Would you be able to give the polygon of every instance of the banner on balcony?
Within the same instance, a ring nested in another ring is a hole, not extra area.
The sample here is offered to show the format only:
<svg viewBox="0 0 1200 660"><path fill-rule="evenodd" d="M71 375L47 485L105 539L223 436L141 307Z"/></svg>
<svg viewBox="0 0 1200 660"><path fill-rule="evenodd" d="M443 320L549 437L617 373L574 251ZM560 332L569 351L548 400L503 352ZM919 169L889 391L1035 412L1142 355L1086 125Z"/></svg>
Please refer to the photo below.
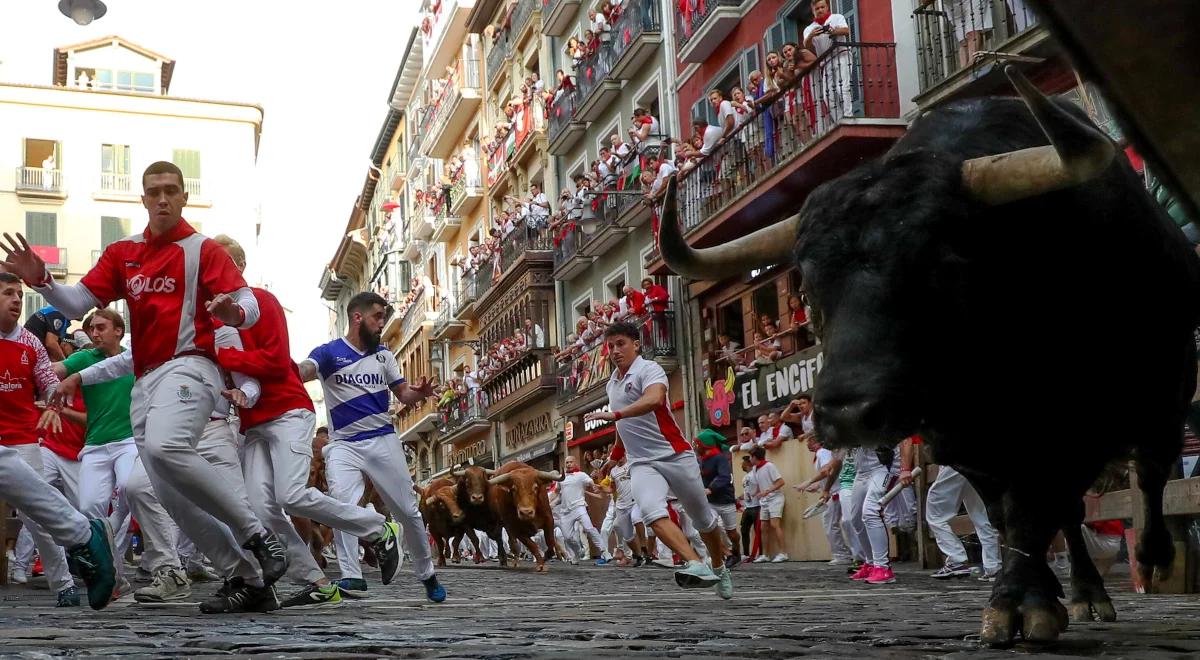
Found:
<svg viewBox="0 0 1200 660"><path fill-rule="evenodd" d="M583 392L595 385L606 383L611 374L612 364L607 358L606 347L602 342L572 362L571 374L567 377L575 382L575 392Z"/></svg>
<svg viewBox="0 0 1200 660"><path fill-rule="evenodd" d="M783 407L798 395L812 392L817 374L823 366L823 349L819 345L805 349L772 364L758 367L757 372L738 375L733 390L734 399L731 408L731 417L740 418L755 417Z"/></svg>

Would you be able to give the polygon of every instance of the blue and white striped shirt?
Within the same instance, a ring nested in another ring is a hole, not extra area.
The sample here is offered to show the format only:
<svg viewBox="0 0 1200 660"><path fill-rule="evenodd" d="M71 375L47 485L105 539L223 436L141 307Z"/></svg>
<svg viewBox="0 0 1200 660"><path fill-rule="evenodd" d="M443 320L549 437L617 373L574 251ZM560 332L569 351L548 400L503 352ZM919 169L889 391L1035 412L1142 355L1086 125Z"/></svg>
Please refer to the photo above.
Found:
<svg viewBox="0 0 1200 660"><path fill-rule="evenodd" d="M331 439L352 442L368 439L395 432L389 411L390 388L404 382L394 357L386 347L381 345L372 353L362 353L341 338L315 348L306 359L317 367L332 425Z"/></svg>

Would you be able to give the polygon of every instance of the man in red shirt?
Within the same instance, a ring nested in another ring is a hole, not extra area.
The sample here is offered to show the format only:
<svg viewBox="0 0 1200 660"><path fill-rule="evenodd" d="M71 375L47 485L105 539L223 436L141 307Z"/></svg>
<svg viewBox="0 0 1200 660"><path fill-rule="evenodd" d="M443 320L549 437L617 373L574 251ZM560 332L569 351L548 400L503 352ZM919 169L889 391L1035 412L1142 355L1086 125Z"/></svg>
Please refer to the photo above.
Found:
<svg viewBox="0 0 1200 660"><path fill-rule="evenodd" d="M309 586L281 603L284 608L341 603L341 593L337 585L332 585L297 534L294 544L290 536L294 528L286 514L306 518L373 542L385 585L391 582L400 564L399 543L385 543L399 534L399 528L376 511L336 499L308 485L312 454L312 440L316 425L313 404L291 359L287 324L282 306L270 292L254 287L261 318L254 327L240 332L244 350L222 348L217 357L224 368L259 379L262 391L256 406L240 411L241 430L245 434L244 473L249 499L258 516L288 537L289 549L294 545L299 552L290 553L293 562L299 562ZM214 239L226 249L239 269L245 269L245 253L237 242L223 235Z"/></svg>
<svg viewBox="0 0 1200 660"><path fill-rule="evenodd" d="M58 606L77 606L79 601L60 546L68 548L70 560L87 585L89 603L95 610L105 607L111 599L115 584L112 532L107 520L88 520L40 476L42 464L36 431L43 428L61 431L59 413L53 407L40 411L36 403L39 393L44 401L52 394L58 384L44 346L18 323L24 298L19 278L0 271L0 410L5 411L0 417L0 498L16 508L23 524L28 526L39 549L51 586L58 594Z"/></svg>
<svg viewBox="0 0 1200 660"><path fill-rule="evenodd" d="M223 390L223 379L215 360L214 320L235 327L251 327L258 318L257 302L226 252L213 241L197 233L180 215L188 200L181 171L174 164L159 161L144 171L142 201L150 216L145 232L108 245L96 265L76 285L56 284L40 258L21 235L2 246L8 258L0 266L31 284L43 297L70 318L80 318L89 310L124 298L130 310L135 382L131 412L139 454L156 491L160 483L169 484L188 496L197 507L228 526L242 546L252 552L262 568L262 584L240 585L239 589L266 589L285 573L288 562L283 543L254 516L247 499L228 486L217 470L194 449ZM244 594L258 600L262 593Z"/></svg>
<svg viewBox="0 0 1200 660"><path fill-rule="evenodd" d="M652 326L654 330L654 344L669 342L669 330L666 320L666 312L670 297L666 289L649 278L644 278L641 283L646 302L652 313Z"/></svg>

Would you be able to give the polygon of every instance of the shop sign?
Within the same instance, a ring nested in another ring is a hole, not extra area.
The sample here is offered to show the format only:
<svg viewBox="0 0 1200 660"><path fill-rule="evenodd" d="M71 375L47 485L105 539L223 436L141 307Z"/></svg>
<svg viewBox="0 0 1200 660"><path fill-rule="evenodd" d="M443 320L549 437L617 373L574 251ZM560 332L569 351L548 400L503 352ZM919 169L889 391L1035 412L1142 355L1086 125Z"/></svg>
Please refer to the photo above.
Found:
<svg viewBox="0 0 1200 660"><path fill-rule="evenodd" d="M734 399L731 412L732 417L754 417L785 406L791 400L801 394L810 393L814 388L816 376L823 365L823 348L818 345L803 350L773 364L759 367L756 373L739 375L734 386Z"/></svg>
<svg viewBox="0 0 1200 660"><path fill-rule="evenodd" d="M475 441L461 445L449 444L443 444L444 465L451 466L465 463L474 458L478 463L485 459L490 459L490 436L486 436Z"/></svg>
<svg viewBox="0 0 1200 660"><path fill-rule="evenodd" d="M518 451L530 445L547 440L551 436L555 435L552 407L548 405L536 409L533 413L506 421L503 426L504 434L504 447L509 452Z"/></svg>
<svg viewBox="0 0 1200 660"><path fill-rule="evenodd" d="M523 462L528 462L534 459L555 451L558 445L557 437L550 440L525 449L519 452L510 455L504 458L503 463L507 463L512 461Z"/></svg>
<svg viewBox="0 0 1200 660"><path fill-rule="evenodd" d="M584 429L585 433L591 433L612 423L610 421L595 419L584 422ZM588 414L603 412L610 412L610 407L608 403L589 412Z"/></svg>
<svg viewBox="0 0 1200 660"><path fill-rule="evenodd" d="M567 421L564 427L564 441L568 443L574 439L574 423L570 421Z"/></svg>

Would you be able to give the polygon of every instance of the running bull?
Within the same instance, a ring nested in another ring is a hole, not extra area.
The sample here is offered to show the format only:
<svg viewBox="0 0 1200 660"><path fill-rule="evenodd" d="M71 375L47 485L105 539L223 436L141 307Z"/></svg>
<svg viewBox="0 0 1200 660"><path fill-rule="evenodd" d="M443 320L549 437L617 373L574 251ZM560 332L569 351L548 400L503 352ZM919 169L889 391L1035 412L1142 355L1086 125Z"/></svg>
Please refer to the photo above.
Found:
<svg viewBox="0 0 1200 660"><path fill-rule="evenodd" d="M1005 69L1021 97L957 100L923 114L887 154L815 189L794 217L715 248L693 249L684 241L676 222L673 185L668 190L660 241L665 262L680 276L715 280L795 259L825 352L814 403L816 431L823 443L841 447L887 445L917 432L927 440L938 463L952 465L967 475L988 503L993 520L1005 529L1008 557L983 614L982 640L993 645L1009 645L1018 633L1031 642L1054 640L1067 626L1068 612L1059 601L1063 589L1042 558L1056 529L1063 528L1073 552L1071 618L1115 620L1115 611L1081 540L1082 496L1110 460L1133 457L1147 501L1146 522L1136 553L1146 579L1170 566L1174 551L1163 519L1163 491L1170 467L1181 453L1184 413L1196 386L1196 351L1192 333L1200 319L1200 262L1110 140L1071 104L1046 98L1013 67ZM1103 417L1125 410L1117 424Z"/></svg>
<svg viewBox="0 0 1200 660"><path fill-rule="evenodd" d="M479 556L478 540L473 530L466 523L466 512L459 506L457 497L458 479L444 477L432 480L420 493L420 511L435 545L438 567L444 567L451 550L457 558L459 545L463 536L466 534Z"/></svg>
<svg viewBox="0 0 1200 660"><path fill-rule="evenodd" d="M507 532L513 557L513 566L516 566L519 553L517 542L522 543L535 558L537 572L546 572L545 559L554 553L556 547L555 526L547 492L546 485L554 481L560 481L564 478L560 473L537 470L523 463L513 461L502 465L488 480L489 488L486 500L493 513ZM548 550L544 557L537 545L532 539L541 530Z"/></svg>

